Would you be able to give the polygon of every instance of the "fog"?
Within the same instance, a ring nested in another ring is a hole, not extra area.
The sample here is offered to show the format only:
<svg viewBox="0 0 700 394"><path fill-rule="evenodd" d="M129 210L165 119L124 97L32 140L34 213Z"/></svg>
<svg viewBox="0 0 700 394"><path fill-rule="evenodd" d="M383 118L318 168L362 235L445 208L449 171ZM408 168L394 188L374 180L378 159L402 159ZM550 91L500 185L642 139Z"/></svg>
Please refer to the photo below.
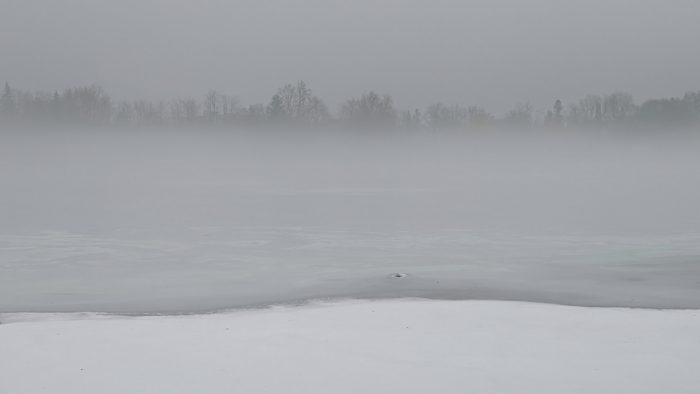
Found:
<svg viewBox="0 0 700 394"><path fill-rule="evenodd" d="M410 297L517 300L588 306L666 308L700 308L700 103L697 1L611 0L568 1L404 0L223 1L151 0L0 0L0 312L57 311L97 311L127 313L184 313L328 298L381 298Z"/></svg>
<svg viewBox="0 0 700 394"><path fill-rule="evenodd" d="M96 83L106 88L117 100L198 97L210 89L217 89L250 103L265 102L276 88L291 81L306 80L334 110L344 99L372 89L393 94L402 108L421 108L435 101L483 106L499 115L518 103L529 102L537 108L549 108L556 98L569 103L587 94L626 91L639 98L666 97L697 89L697 71L700 67L700 53L696 50L697 26L700 4L692 0L677 0L672 3L652 0L527 1L511 0L428 1L410 0L237 1L145 0L93 1L81 0L1 0L0 5L0 80L31 90L60 91L66 87Z"/></svg>
<svg viewBox="0 0 700 394"><path fill-rule="evenodd" d="M693 209L698 195L700 171L696 136L653 136L633 137L542 134L491 133L479 135L421 134L358 135L338 133L242 133L179 131L129 132L59 132L49 133L5 134L2 143L3 231L44 230L99 231L131 226L322 226L385 230L462 228L486 228L552 234L566 232L604 234L671 234L698 231L700 213Z"/></svg>
<svg viewBox="0 0 700 394"><path fill-rule="evenodd" d="M432 133L292 132L169 130L135 131L24 131L4 133L0 153L0 311L41 311L188 312L330 297L404 297L513 299L580 305L699 308L700 200L700 142L695 134L628 135L545 132Z"/></svg>

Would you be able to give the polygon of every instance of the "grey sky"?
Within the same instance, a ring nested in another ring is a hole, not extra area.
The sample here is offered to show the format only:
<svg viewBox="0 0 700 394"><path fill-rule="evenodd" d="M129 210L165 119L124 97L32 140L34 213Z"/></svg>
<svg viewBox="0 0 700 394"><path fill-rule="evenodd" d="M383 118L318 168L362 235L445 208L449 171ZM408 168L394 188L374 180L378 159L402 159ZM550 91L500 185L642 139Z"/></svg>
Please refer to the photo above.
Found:
<svg viewBox="0 0 700 394"><path fill-rule="evenodd" d="M211 87L240 98L243 103L266 102L280 84L303 79L334 109L341 100L370 89L394 94L400 107L409 108L439 100L467 105L480 104L497 113L527 100L540 109L559 97L567 101L592 93L627 90L639 99L682 94L685 90L700 89L700 52L697 41L700 36L700 3L696 0L429 0L113 0L0 0L0 77L21 88L49 90L93 82L104 86L115 98L166 98L182 96L200 97Z"/></svg>

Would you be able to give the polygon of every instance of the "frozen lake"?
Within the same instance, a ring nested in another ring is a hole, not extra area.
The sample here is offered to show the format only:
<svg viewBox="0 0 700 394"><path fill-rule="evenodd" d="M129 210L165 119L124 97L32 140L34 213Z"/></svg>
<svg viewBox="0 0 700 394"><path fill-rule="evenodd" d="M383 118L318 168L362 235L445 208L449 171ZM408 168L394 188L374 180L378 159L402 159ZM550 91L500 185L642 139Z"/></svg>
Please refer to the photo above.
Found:
<svg viewBox="0 0 700 394"><path fill-rule="evenodd" d="M70 136L59 134L6 134L0 147L0 218L0 312L39 312L102 311L126 313L179 313L334 297L371 298L418 296L431 298L524 300L590 306L626 306L660 308L700 308L700 161L697 141L663 142L651 139L532 137L491 136L487 138L388 137L382 139L302 135L300 139L213 133L82 133Z"/></svg>

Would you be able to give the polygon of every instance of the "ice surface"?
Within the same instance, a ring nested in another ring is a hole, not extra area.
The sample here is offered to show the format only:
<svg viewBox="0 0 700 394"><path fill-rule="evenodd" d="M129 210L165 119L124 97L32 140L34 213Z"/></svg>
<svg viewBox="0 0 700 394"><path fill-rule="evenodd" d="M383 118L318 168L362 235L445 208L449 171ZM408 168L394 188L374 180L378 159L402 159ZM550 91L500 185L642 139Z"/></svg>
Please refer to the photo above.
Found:
<svg viewBox="0 0 700 394"><path fill-rule="evenodd" d="M57 311L188 312L328 297L423 297L525 300L582 305L700 308L700 158L696 140L519 135L478 137L412 136L377 138L348 136L229 134L212 132L62 133L5 135L0 150L0 312ZM389 277L395 272L409 274L399 280Z"/></svg>

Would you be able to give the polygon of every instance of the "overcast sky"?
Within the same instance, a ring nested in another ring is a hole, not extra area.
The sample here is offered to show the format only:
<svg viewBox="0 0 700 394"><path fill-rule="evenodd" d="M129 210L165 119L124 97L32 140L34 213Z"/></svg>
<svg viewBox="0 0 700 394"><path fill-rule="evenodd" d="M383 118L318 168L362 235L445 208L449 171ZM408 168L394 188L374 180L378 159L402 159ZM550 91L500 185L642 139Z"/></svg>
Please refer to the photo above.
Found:
<svg viewBox="0 0 700 394"><path fill-rule="evenodd" d="M341 100L370 89L393 94L399 106L409 108L437 101L484 106L497 114L520 102L530 102L540 109L560 97L567 102L586 94L626 90L641 100L653 96L680 95L687 90L700 90L700 0L221 0L0 0L0 78L20 88L50 90L88 83L101 84L115 99L142 98L200 97L210 88L239 97L243 103L264 102L284 83L304 79L334 110Z"/></svg>

